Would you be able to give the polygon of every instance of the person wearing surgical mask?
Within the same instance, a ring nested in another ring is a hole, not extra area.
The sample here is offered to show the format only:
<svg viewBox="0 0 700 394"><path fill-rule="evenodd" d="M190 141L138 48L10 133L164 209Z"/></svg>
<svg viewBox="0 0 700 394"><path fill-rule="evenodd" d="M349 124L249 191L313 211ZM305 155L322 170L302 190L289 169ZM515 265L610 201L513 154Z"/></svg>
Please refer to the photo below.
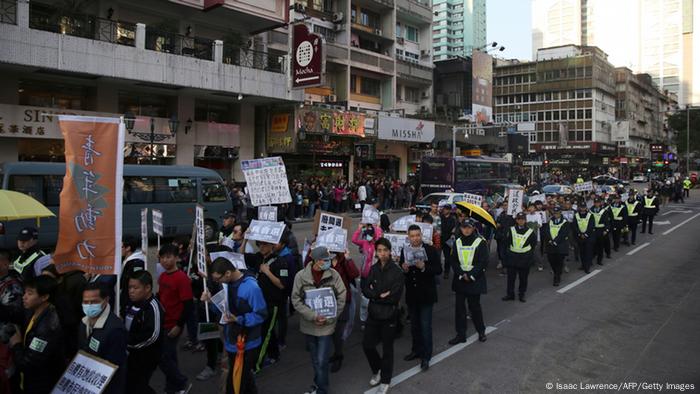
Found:
<svg viewBox="0 0 700 394"><path fill-rule="evenodd" d="M127 332L123 322L113 312L110 306L107 289L97 281L86 284L83 293L82 308L85 315L82 319L78 335L78 346L80 350L105 360L117 366L117 371L103 392L107 394L123 392L126 382L127 344Z"/></svg>
<svg viewBox="0 0 700 394"><path fill-rule="evenodd" d="M295 277L292 293L292 304L300 316L300 330L305 335L306 348L310 353L314 374L310 392L324 394L329 392L330 354L333 344L333 337L336 327L336 323L345 306L347 289L339 273L332 266L332 257L327 247L323 246L317 246L310 253L313 263L309 264L301 271Z"/></svg>

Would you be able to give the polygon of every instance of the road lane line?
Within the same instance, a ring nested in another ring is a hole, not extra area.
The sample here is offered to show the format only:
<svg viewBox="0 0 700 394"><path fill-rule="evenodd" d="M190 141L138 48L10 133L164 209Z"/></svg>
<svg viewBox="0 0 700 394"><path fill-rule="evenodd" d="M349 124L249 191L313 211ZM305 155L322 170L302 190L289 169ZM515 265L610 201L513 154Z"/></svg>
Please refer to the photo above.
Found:
<svg viewBox="0 0 700 394"><path fill-rule="evenodd" d="M667 235L683 225L699 216L700 216L700 213L699 213L685 220L677 225L666 231L661 234L666 235Z"/></svg>
<svg viewBox="0 0 700 394"><path fill-rule="evenodd" d="M650 245L650 242L645 242L645 243L632 250L627 253L625 254L629 256L630 256L636 253L642 249Z"/></svg>
<svg viewBox="0 0 700 394"><path fill-rule="evenodd" d="M574 282L556 291L561 294L562 294L591 278L601 272L601 269L597 269L586 275L580 278Z"/></svg>
<svg viewBox="0 0 700 394"><path fill-rule="evenodd" d="M430 363L431 369L436 364L464 349L478 340L478 334L474 334L467 339L467 342L452 346L446 350L432 357ZM419 365L407 370L396 376L392 377L390 387L393 387L422 372ZM487 326L485 332L487 335L498 329L492 326ZM375 387L364 392L364 394L375 394L379 387Z"/></svg>

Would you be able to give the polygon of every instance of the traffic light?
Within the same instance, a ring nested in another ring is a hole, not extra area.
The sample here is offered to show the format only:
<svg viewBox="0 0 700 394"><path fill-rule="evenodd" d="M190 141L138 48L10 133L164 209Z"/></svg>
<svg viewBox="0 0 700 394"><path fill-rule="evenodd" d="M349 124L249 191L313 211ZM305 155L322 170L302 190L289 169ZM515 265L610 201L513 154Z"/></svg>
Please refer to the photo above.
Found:
<svg viewBox="0 0 700 394"><path fill-rule="evenodd" d="M669 160L664 160L664 165L669 165Z"/></svg>
<svg viewBox="0 0 700 394"><path fill-rule="evenodd" d="M544 160L543 163L545 166L549 165L550 161L548 160Z"/></svg>

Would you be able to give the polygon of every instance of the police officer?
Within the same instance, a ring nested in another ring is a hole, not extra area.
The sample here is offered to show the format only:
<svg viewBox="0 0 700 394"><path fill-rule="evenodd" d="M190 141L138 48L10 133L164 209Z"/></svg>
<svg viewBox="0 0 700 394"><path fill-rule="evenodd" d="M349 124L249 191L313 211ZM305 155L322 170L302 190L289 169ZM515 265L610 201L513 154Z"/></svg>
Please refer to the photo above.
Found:
<svg viewBox="0 0 700 394"><path fill-rule="evenodd" d="M234 240L232 238L235 225L235 214L231 211L226 210L223 215L223 225L219 232L218 237L218 241L219 245L227 246L233 249Z"/></svg>
<svg viewBox="0 0 700 394"><path fill-rule="evenodd" d="M596 241L595 222L591 213L589 213L585 201L581 201L578 205L578 210L579 212L574 215L575 224L574 228L579 248L581 267L587 274L590 273L590 269L592 264L594 246Z"/></svg>
<svg viewBox="0 0 700 394"><path fill-rule="evenodd" d="M467 315L465 305L465 300L480 341L486 342L485 326L480 301L481 294L487 293L487 285L485 271L488 265L489 251L486 240L478 234L475 228L476 223L474 219L466 218L459 223L460 236L456 239L450 258L454 273L452 284L452 289L455 293L456 298L455 307L455 319L456 337L449 341L450 345L466 342Z"/></svg>
<svg viewBox="0 0 700 394"><path fill-rule="evenodd" d="M689 192L692 186L692 182L690 181L689 177L685 177L684 181L683 182L683 196L689 198Z"/></svg>
<svg viewBox="0 0 700 394"><path fill-rule="evenodd" d="M617 252L620 245L621 234L627 225L628 218L628 214L626 206L621 200L621 196L618 194L613 195L613 201L609 208L612 225L613 250Z"/></svg>
<svg viewBox="0 0 700 394"><path fill-rule="evenodd" d="M609 232L611 227L609 213L607 209L602 206L602 200L599 196L594 199L594 205L591 209L591 213L594 219L595 235L594 251L597 258L597 265L603 265L603 255L604 251L608 258L610 258L610 254L609 245L606 249L605 241L609 236Z"/></svg>
<svg viewBox="0 0 700 394"><path fill-rule="evenodd" d="M515 223L506 234L506 243L508 247L505 265L507 269L507 295L501 299L505 301L515 300L514 288L516 277L519 277L519 301L526 302L525 295L527 288L529 271L530 267L534 262L534 251L537 244L537 234L530 228L526 226L526 214L520 211L515 218Z"/></svg>
<svg viewBox="0 0 700 394"><path fill-rule="evenodd" d="M636 245L637 226L639 222L639 215L641 211L641 206L640 202L632 191L629 192L628 198L625 204L627 213L627 226L629 230L628 234L625 234L625 243L629 245L627 241L627 237L629 233L631 240L631 244Z"/></svg>
<svg viewBox="0 0 700 394"><path fill-rule="evenodd" d="M37 247L38 239L38 231L32 227L26 227L22 229L17 237L17 244L20 254L13 262L13 269L19 274L22 281L24 282L35 277L36 275L34 265L39 258L46 254Z"/></svg>
<svg viewBox="0 0 700 394"><path fill-rule="evenodd" d="M549 262L554 274L553 281L553 286L557 286L560 284L563 265L563 262L569 251L569 243L568 241L570 232L569 228L569 224L563 217L561 207L556 206L552 209L553 217L541 228L541 237L542 241L545 246L545 250Z"/></svg>
<svg viewBox="0 0 700 394"><path fill-rule="evenodd" d="M654 216L658 213L659 209L659 202L658 197L654 196L652 189L647 189L647 195L643 199L643 206L641 215L642 223L642 228L641 233L645 233L648 224L649 234L653 234L652 229Z"/></svg>

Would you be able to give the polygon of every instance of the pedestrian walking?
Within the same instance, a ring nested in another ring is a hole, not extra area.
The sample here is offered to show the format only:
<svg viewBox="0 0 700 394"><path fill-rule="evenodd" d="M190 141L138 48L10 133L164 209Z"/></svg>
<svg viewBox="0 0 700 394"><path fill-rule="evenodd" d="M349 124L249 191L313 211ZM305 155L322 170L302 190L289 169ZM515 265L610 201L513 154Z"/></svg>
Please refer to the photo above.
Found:
<svg viewBox="0 0 700 394"><path fill-rule="evenodd" d="M594 199L594 205L591 209L590 212L594 219L595 235L594 253L596 257L596 263L599 265L603 265L603 259L604 253L609 259L610 257L609 241L606 249L606 239L608 239L611 226L610 216L607 208L602 207L602 200L599 196Z"/></svg>
<svg viewBox="0 0 700 394"><path fill-rule="evenodd" d="M613 250L617 252L619 250L622 233L627 228L628 214L626 205L621 201L621 197L618 193L613 196L613 201L609 208L612 226L611 225L613 245Z"/></svg>
<svg viewBox="0 0 700 394"><path fill-rule="evenodd" d="M574 227L580 255L581 266L580 269L584 270L586 274L590 273L596 240L595 225L595 221L592 214L589 213L585 202L580 202L578 205L578 212L574 215L575 223L575 227Z"/></svg>
<svg viewBox="0 0 700 394"><path fill-rule="evenodd" d="M371 224L360 224L357 230L353 233L352 240L353 244L359 246L363 259L363 263L360 270L360 288L364 288L368 276L375 261L375 243L381 238L383 233L381 229ZM369 300L363 295L361 299L360 312L360 319L363 324L367 321L367 311Z"/></svg>
<svg viewBox="0 0 700 394"><path fill-rule="evenodd" d="M545 251L549 262L553 272L553 286L560 286L563 264L565 258L569 252L569 223L563 217L561 207L555 206L552 210L553 215L547 223L543 226L541 238L545 246Z"/></svg>
<svg viewBox="0 0 700 394"><path fill-rule="evenodd" d="M632 191L630 191L628 198L625 204L627 212L627 226L630 232L628 232L632 245L636 245L636 241L637 229L639 221L639 215L641 211L640 201L637 199ZM627 242L627 234L625 234L625 239Z"/></svg>
<svg viewBox="0 0 700 394"><path fill-rule="evenodd" d="M503 300L508 301L515 299L514 287L516 278L519 279L518 297L521 302L526 302L525 294L527 290L529 270L534 262L534 250L537 246L537 241L536 234L533 229L526 226L526 221L527 215L521 211L515 218L515 224L506 235L508 247L506 258L507 278L507 293Z"/></svg>
<svg viewBox="0 0 700 394"><path fill-rule="evenodd" d="M648 225L648 233L653 234L652 230L654 217L659 211L659 203L658 198L654 195L652 190L647 190L647 194L643 199L643 207L641 215L642 223L642 227L641 234L645 233Z"/></svg>

